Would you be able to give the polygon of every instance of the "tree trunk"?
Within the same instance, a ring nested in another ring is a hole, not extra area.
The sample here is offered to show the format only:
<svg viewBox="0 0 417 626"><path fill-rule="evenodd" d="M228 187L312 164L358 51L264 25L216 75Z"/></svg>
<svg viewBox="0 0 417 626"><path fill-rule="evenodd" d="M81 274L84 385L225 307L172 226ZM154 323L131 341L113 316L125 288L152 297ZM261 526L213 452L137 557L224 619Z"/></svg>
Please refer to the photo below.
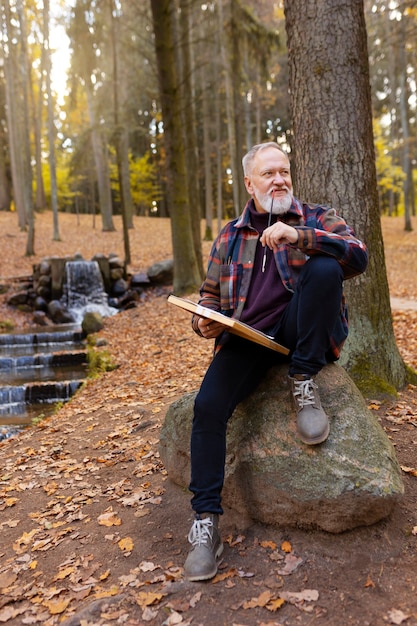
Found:
<svg viewBox="0 0 417 626"><path fill-rule="evenodd" d="M223 65L225 84L227 126L230 161L230 166L232 182L233 203L234 213L236 217L240 214L242 207L240 203L239 191L240 169L237 168L237 145L234 98L232 74L230 52L228 46L228 40L225 28L224 2L231 2L234 0L219 0L218 6L219 18L218 30L219 29L220 52ZM231 15L231 10L228 14Z"/></svg>
<svg viewBox="0 0 417 626"><path fill-rule="evenodd" d="M94 110L92 89L86 81L85 85L89 117L91 129L91 134L93 151L97 177L98 194L99 198L100 211L102 219L102 227L103 231L113 231L115 230L112 218L112 204L110 182L108 163L104 151L103 143L101 135L96 123Z"/></svg>
<svg viewBox="0 0 417 626"><path fill-rule="evenodd" d="M181 107L181 94L178 84L175 59L174 38L174 21L172 12L175 8L170 0L151 0L155 45L162 113L164 125L164 140L166 152L167 180L167 188L170 196L171 226L174 260L174 293L183 294L195 291L201 284L202 276L199 270L202 261L197 258L197 254L193 244L192 222L188 204L185 148L182 128Z"/></svg>
<svg viewBox="0 0 417 626"><path fill-rule="evenodd" d="M120 201L123 227L124 251L124 259L125 267L131 263L131 259L129 233L129 219L125 197L125 181L123 167L122 146L123 128L120 123L119 100L119 94L120 84L119 80L118 55L116 31L116 20L114 14L114 9L113 0L109 0L111 27L112 55L113 67L113 103L115 147L118 176Z"/></svg>
<svg viewBox="0 0 417 626"><path fill-rule="evenodd" d="M379 211L373 138L366 27L364 17L363 0L348 0L336 3L332 0L284 0L289 55L291 103L293 122L295 174L294 183L296 195L306 201L333 205L354 228L357 236L366 242L370 257L367 273L345 283L350 310L350 334L342 355L341 364L345 366L362 391L369 393L388 391L393 392L406 383L406 368L399 354L393 332L388 285Z"/></svg>
<svg viewBox="0 0 417 626"><path fill-rule="evenodd" d="M54 119L53 102L51 84L51 64L49 38L49 0L44 0L44 31L43 48L45 64L46 76L47 112L48 141L49 145L49 163L51 190L51 204L53 216L53 241L60 241L58 213L58 201L57 182L56 169L55 146L55 134Z"/></svg>
<svg viewBox="0 0 417 626"><path fill-rule="evenodd" d="M412 231L411 216L411 201L412 197L411 190L413 184L412 173L412 161L410 145L410 114L408 100L409 97L407 79L407 62L405 42L406 38L405 16L403 13L400 23L400 27L401 41L399 47L399 69L400 77L399 81L400 95L400 105L399 103L403 145L403 168L405 176L403 187L404 203L405 225L405 231Z"/></svg>
<svg viewBox="0 0 417 626"><path fill-rule="evenodd" d="M35 254L34 246L35 234L35 229L33 208L32 189L31 147L30 144L30 119L29 108L28 87L29 73L28 69L29 63L27 47L27 35L24 9L21 0L18 0L16 4L17 12L19 19L21 36L20 59L19 65L21 72L21 101L22 123L22 142L19 147L22 153L23 175L23 192L26 216L27 226L26 256L31 256Z"/></svg>
<svg viewBox="0 0 417 626"><path fill-rule="evenodd" d="M5 127L3 123L6 114L2 106L0 125L0 170L0 210L10 210L11 202L11 192L10 183L8 175L8 157L9 151L6 147L8 143L6 135Z"/></svg>
<svg viewBox="0 0 417 626"><path fill-rule="evenodd" d="M4 55L5 88L7 121L10 155L13 197L18 217L18 222L19 226L22 230L26 229L27 223L27 218L25 206L22 153L20 149L23 140L22 133L21 110L21 101L18 94L17 79L19 72L17 45L13 43L13 34L11 20L9 3L7 1L3 3L5 37L10 43Z"/></svg>
<svg viewBox="0 0 417 626"><path fill-rule="evenodd" d="M197 144L197 127L195 110L196 106L195 100L194 71L191 53L190 34L192 28L190 6L189 0L180 0L179 4L180 24L180 47L182 52L179 56L182 71L177 73L181 78L182 106L184 137L186 152L187 190L188 189L190 213L192 222L193 240L197 259L201 264L198 270L201 276L203 272L201 241L201 221L202 213L199 184L199 156Z"/></svg>

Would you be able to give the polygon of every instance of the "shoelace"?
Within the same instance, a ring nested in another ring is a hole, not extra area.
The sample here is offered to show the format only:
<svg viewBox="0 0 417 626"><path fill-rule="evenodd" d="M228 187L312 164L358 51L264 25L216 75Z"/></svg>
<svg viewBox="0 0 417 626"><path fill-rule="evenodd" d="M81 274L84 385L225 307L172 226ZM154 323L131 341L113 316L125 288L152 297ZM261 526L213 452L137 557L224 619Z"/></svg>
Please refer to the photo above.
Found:
<svg viewBox="0 0 417 626"><path fill-rule="evenodd" d="M314 390L318 386L310 379L306 379L308 380L295 381L294 386L294 394L301 409L302 407L309 405L314 405L316 401L315 399Z"/></svg>
<svg viewBox="0 0 417 626"><path fill-rule="evenodd" d="M209 517L204 519L198 519L194 520L193 524L190 530L188 537L189 542L194 546L199 546L208 543L209 540L212 540L213 532L213 522Z"/></svg>

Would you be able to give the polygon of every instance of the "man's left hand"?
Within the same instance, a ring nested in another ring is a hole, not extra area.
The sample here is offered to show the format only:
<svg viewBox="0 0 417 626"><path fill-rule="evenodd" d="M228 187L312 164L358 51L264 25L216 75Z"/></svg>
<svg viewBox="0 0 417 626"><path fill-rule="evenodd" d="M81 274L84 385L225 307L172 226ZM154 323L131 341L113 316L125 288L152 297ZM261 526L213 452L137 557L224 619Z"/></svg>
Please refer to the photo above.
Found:
<svg viewBox="0 0 417 626"><path fill-rule="evenodd" d="M260 239L262 245L268 247L275 252L278 250L279 245L286 244L295 244L298 240L298 233L295 228L279 221L265 229Z"/></svg>

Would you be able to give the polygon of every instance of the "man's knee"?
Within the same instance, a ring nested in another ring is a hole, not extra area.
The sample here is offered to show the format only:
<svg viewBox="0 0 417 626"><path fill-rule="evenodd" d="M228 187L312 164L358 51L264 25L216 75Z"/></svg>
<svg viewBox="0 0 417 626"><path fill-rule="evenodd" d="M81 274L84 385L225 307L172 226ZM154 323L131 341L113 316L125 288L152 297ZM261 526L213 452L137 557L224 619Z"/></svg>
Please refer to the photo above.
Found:
<svg viewBox="0 0 417 626"><path fill-rule="evenodd" d="M321 255L317 255L310 258L304 267L305 271L305 277L309 280L315 280L323 283L329 281L332 283L340 284L343 280L343 271L338 261L332 257L329 257Z"/></svg>

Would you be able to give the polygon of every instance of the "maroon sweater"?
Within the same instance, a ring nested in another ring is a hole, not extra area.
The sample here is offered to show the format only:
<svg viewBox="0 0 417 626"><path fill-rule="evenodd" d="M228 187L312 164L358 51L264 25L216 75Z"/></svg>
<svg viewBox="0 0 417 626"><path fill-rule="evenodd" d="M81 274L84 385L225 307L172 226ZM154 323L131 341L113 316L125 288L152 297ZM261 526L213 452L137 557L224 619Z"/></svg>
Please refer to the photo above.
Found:
<svg viewBox="0 0 417 626"><path fill-rule="evenodd" d="M278 321L293 294L284 287L277 269L273 251L268 248L264 248L258 239L251 281L245 305L240 319L247 324L264 332L270 330ZM260 236L268 225L269 213L259 213L251 208L251 224L258 232ZM264 272L262 272L263 260L266 252L266 259ZM271 223L275 223L277 216L271 215Z"/></svg>

